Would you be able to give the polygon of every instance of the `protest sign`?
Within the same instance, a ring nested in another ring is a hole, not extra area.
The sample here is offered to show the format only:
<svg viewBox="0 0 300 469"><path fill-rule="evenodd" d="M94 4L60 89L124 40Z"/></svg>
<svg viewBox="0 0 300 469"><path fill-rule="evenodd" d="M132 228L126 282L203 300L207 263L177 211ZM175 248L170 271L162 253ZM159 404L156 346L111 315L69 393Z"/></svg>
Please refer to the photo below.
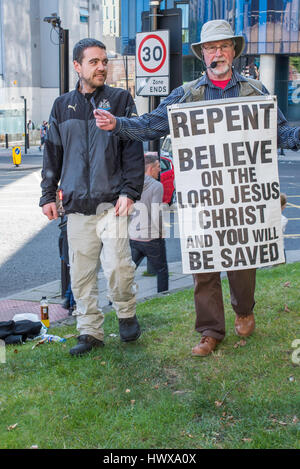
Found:
<svg viewBox="0 0 300 469"><path fill-rule="evenodd" d="M183 273L197 273L247 269L273 265L284 262L283 238L281 224L280 192L277 159L277 106L276 97L270 96L251 97L172 105L168 109L174 163L183 268Z"/></svg>

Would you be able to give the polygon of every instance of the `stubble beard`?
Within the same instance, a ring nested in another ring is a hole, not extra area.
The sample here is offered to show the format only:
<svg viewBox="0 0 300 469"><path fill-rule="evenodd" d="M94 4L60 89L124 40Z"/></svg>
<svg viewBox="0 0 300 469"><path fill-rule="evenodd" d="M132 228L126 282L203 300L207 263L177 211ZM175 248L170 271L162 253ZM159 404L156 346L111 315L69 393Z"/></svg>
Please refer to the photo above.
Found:
<svg viewBox="0 0 300 469"><path fill-rule="evenodd" d="M88 92L92 92L94 91L99 87L104 85L105 80L104 76L101 84L100 84L93 80L93 78L85 78L81 76L79 79L80 81L80 86L81 90L87 90L85 89L93 90Z"/></svg>

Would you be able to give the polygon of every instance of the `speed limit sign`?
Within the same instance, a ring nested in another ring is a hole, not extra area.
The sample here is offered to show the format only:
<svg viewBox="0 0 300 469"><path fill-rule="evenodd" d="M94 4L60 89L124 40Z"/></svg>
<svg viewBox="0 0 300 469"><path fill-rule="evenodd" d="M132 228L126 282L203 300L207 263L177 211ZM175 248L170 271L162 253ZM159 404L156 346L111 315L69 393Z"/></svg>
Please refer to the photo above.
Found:
<svg viewBox="0 0 300 469"><path fill-rule="evenodd" d="M136 94L142 96L152 96L150 95L163 96L169 94L169 30L164 31L160 30L155 32L139 33L136 36Z"/></svg>

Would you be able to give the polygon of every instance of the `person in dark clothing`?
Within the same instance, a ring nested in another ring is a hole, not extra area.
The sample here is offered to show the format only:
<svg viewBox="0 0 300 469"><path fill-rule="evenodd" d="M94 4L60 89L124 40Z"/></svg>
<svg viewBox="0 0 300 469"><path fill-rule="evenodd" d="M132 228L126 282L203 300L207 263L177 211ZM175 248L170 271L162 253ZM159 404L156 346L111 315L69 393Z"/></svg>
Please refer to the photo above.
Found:
<svg viewBox="0 0 300 469"><path fill-rule="evenodd" d="M132 258L138 267L145 256L155 270L157 277L157 292L168 291L168 270L165 241L163 237L162 215L163 185L157 180L160 172L160 165L158 157L150 154L145 156L145 177L143 190L140 201L135 204L136 214L129 227L130 243Z"/></svg>
<svg viewBox="0 0 300 469"><path fill-rule="evenodd" d="M70 272L72 289L76 303L77 328L79 332L78 344L69 351L73 355L80 355L103 345L104 332L102 327L104 316L98 304L98 287L97 276L101 263L108 283L108 287L118 317L121 340L125 342L137 340L141 331L136 315L136 301L134 285L134 276L135 266L131 258L128 234L128 214L135 201L139 199L143 188L144 172L143 146L140 142L124 141L97 128L92 111L100 108L108 109L120 116L130 116L137 113L131 95L127 91L105 85L108 67L108 60L105 45L98 40L87 38L78 42L73 49L74 68L79 77L76 89L57 98L52 109L45 144L42 175L42 194L40 205L49 220L57 219L56 194L59 180L63 198L63 207L68 219L67 230L69 249Z"/></svg>
<svg viewBox="0 0 300 469"><path fill-rule="evenodd" d="M60 258L62 262L62 288L64 287L65 291L61 293L64 293L64 297L63 308L69 310L69 315L72 315L73 310L75 309L76 303L73 294L71 286L70 274L69 253L68 241L67 236L67 216L64 214L61 218L61 222L59 225L60 230L59 243L59 248Z"/></svg>

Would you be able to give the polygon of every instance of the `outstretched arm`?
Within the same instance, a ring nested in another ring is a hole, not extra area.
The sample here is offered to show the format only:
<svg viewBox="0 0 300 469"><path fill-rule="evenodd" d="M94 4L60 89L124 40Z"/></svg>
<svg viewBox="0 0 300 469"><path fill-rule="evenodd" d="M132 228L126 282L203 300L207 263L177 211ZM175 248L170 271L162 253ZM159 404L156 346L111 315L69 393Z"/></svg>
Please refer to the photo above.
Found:
<svg viewBox="0 0 300 469"><path fill-rule="evenodd" d="M98 109L93 112L96 119L96 124L100 129L113 132L113 134L125 139L142 141L155 140L161 138L169 133L169 129L167 107L180 101L184 93L183 87L179 87L172 91L170 95L161 102L159 106L150 113L147 113L139 117L133 117L129 118L125 117L116 117L106 111Z"/></svg>

